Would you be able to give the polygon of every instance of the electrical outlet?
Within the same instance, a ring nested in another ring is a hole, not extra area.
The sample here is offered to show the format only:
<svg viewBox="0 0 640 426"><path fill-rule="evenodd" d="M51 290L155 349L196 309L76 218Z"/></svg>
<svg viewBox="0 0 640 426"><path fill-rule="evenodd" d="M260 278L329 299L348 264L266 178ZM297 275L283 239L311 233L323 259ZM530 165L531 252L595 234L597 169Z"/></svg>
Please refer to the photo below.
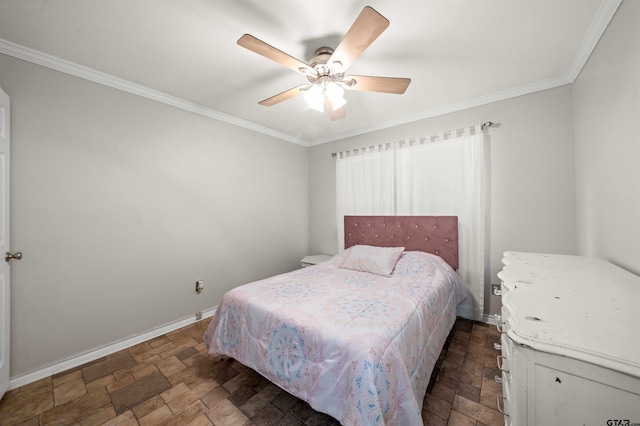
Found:
<svg viewBox="0 0 640 426"><path fill-rule="evenodd" d="M202 313L203 312L199 311L195 313L195 316L196 320L201 320L202 318Z"/></svg>
<svg viewBox="0 0 640 426"><path fill-rule="evenodd" d="M195 282L195 291L198 295L199 294L203 291L204 287L204 282L203 280L199 280Z"/></svg>
<svg viewBox="0 0 640 426"><path fill-rule="evenodd" d="M502 295L501 290L501 288L500 284L491 284L491 293L496 296L500 296Z"/></svg>

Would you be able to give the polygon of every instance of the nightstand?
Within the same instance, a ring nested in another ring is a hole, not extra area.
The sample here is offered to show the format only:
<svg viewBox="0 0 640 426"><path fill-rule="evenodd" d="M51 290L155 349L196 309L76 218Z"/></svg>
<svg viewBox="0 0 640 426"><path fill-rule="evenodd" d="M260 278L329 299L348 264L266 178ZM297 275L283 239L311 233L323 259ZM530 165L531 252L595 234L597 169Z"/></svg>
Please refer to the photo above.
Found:
<svg viewBox="0 0 640 426"><path fill-rule="evenodd" d="M331 259L334 256L324 255L312 255L304 257L301 261L301 267L303 268L317 264Z"/></svg>

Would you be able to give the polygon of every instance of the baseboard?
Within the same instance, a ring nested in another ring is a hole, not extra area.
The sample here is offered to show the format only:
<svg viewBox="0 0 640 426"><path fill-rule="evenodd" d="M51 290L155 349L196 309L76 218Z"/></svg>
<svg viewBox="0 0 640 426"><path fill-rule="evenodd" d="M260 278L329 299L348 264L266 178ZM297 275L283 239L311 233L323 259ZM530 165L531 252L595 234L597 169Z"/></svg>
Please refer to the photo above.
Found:
<svg viewBox="0 0 640 426"><path fill-rule="evenodd" d="M499 323L499 319L497 315L493 315L485 314L483 316L483 322L494 325L498 325Z"/></svg>
<svg viewBox="0 0 640 426"><path fill-rule="evenodd" d="M72 357L57 363L29 373L10 378L8 390L15 389L53 375L82 365L103 357L171 332L199 321L194 315L189 317L179 320L121 341L116 342L92 351ZM493 315L484 314L482 321L494 325L498 325L498 319ZM215 313L217 307L202 311L202 319L211 318Z"/></svg>
<svg viewBox="0 0 640 426"><path fill-rule="evenodd" d="M132 337L108 345L67 359L57 363L29 373L10 378L8 390L15 389L53 375L82 365L103 357L171 332L192 324L203 319L208 318L213 316L217 307L202 311L202 318L198 319L193 315Z"/></svg>

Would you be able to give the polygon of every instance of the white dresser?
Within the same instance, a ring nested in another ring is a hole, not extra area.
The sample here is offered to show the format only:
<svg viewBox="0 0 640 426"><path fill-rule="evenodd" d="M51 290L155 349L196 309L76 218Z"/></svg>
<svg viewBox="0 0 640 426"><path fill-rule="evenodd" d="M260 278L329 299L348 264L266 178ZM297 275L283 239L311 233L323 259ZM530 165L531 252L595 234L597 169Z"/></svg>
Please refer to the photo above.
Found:
<svg viewBox="0 0 640 426"><path fill-rule="evenodd" d="M615 426L640 424L640 278L604 260L575 256L506 252L503 260L504 268L498 275L502 282L501 288L503 304L499 328L502 332L501 351L498 361L502 376L503 398L499 402L499 409L505 413L505 424L516 426L547 426L560 425Z"/></svg>

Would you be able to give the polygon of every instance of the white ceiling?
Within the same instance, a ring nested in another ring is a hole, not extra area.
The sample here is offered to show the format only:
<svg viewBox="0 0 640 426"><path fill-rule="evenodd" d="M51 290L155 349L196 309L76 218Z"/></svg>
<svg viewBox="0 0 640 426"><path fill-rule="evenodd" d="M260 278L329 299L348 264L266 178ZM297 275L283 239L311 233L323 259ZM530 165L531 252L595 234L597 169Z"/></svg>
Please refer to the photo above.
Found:
<svg viewBox="0 0 640 426"><path fill-rule="evenodd" d="M379 1L337 0L333 1L291 0L0 0L0 52L96 81L304 145L312 145L572 82L579 72L619 4L619 0L412 0ZM413 79L405 95L347 91L346 118L332 122L327 115L308 109L301 96L270 107L257 105L259 101L304 82L305 77L235 44L243 33L251 34L305 62L309 60L314 49L327 44L334 48L366 4L371 6L391 21L389 27L348 70L350 74L404 77Z"/></svg>

